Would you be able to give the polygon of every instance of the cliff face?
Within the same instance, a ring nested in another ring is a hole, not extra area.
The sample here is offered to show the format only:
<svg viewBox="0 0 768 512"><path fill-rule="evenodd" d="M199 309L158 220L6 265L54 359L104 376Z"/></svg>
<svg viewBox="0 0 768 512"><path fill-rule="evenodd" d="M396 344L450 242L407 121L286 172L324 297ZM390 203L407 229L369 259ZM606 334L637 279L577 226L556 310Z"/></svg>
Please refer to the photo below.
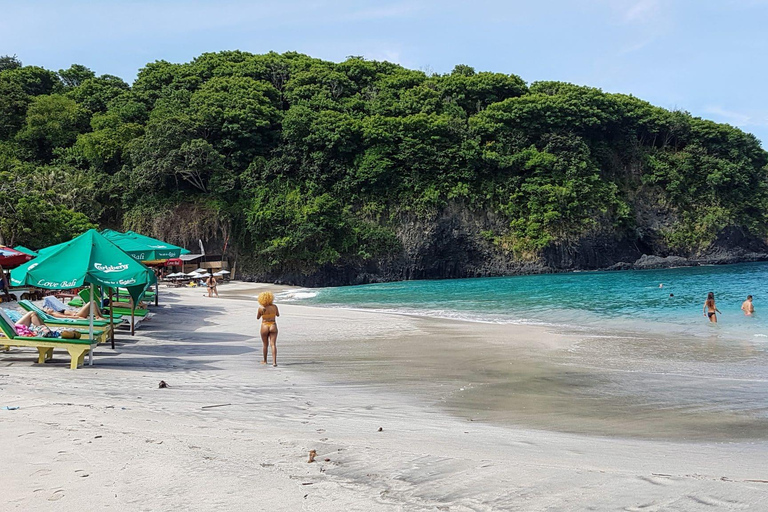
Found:
<svg viewBox="0 0 768 512"><path fill-rule="evenodd" d="M248 270L248 257L243 258L245 265L240 277L247 280L272 282L310 287L350 285L403 280L464 278L561 272L579 270L618 270L660 268L705 264L718 264L768 260L768 244L735 226L726 227L707 251L693 255L677 255L663 244L656 230L663 224L661 217L653 216L653 222L620 233L609 226L601 226L573 243L550 245L539 256L529 261L521 261L494 243L485 232L503 232L506 226L504 220L490 212L474 211L462 205L451 204L430 220L402 218L397 233L403 249L391 258L362 264L351 262L325 266L312 273L284 272L261 273Z"/></svg>

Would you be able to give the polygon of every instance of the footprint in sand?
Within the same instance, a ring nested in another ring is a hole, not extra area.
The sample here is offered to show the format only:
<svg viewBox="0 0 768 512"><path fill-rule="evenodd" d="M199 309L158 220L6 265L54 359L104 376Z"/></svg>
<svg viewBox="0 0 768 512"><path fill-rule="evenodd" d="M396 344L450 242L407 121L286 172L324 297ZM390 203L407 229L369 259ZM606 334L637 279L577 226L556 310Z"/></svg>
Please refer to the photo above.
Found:
<svg viewBox="0 0 768 512"><path fill-rule="evenodd" d="M673 484L670 478L661 477L660 475L655 475L653 476L637 476L638 479L653 485L658 486L664 486Z"/></svg>
<svg viewBox="0 0 768 512"><path fill-rule="evenodd" d="M43 476L47 475L51 473L51 469L44 468L36 471L31 474L30 473L30 477L35 476Z"/></svg>
<svg viewBox="0 0 768 512"><path fill-rule="evenodd" d="M64 497L64 493L63 489L57 489L48 499L48 501L57 501L62 498Z"/></svg>

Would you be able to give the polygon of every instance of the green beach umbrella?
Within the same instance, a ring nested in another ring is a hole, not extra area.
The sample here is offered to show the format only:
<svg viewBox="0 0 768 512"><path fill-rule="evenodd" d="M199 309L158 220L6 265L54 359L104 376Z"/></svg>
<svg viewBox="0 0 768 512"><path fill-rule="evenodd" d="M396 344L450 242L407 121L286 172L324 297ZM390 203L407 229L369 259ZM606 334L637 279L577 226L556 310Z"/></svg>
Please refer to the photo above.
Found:
<svg viewBox="0 0 768 512"><path fill-rule="evenodd" d="M14 247L14 249L20 252L36 257L38 256L38 253L34 251L23 246L19 245L19 246Z"/></svg>
<svg viewBox="0 0 768 512"><path fill-rule="evenodd" d="M166 246L170 252L170 250L174 251L178 250L180 255L188 254L191 252L186 249L155 238L144 235L131 231L126 231L124 235L133 237L138 241L146 243L151 246L152 246L158 251L159 259L165 259L178 258L178 255L165 257Z"/></svg>
<svg viewBox="0 0 768 512"><path fill-rule="evenodd" d="M100 232L105 237L135 259L139 261L154 261L178 258L180 254L184 254L189 252L182 248L166 242L130 231L123 233L107 229Z"/></svg>
<svg viewBox="0 0 768 512"><path fill-rule="evenodd" d="M11 282L14 286L32 286L49 289L69 289L89 284L111 288L121 287L126 288L136 304L141 295L148 286L157 282L153 272L142 264L129 257L124 251L94 230L90 230L71 241L41 250L38 257L12 271Z"/></svg>
<svg viewBox="0 0 768 512"><path fill-rule="evenodd" d="M13 270L11 276L11 283L17 286L25 285L48 289L68 289L90 284L90 297L95 297L95 286L112 288L123 287L127 289L135 305L147 287L156 282L156 276L151 270L129 256L114 244L92 229L68 242L41 250L37 258ZM94 306L91 301L90 316L90 338L93 339ZM89 352L89 366L92 362L93 351Z"/></svg>

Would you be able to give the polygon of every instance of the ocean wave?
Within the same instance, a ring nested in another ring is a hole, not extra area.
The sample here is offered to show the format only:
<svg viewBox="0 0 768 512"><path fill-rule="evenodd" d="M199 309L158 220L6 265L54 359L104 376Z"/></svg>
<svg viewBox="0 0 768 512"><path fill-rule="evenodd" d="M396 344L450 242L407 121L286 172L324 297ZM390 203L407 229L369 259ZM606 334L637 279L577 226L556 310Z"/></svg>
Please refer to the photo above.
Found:
<svg viewBox="0 0 768 512"><path fill-rule="evenodd" d="M313 290L307 289L298 289L296 290L288 290L277 294L276 299L283 302L288 302L300 300L310 299L316 297L318 294L318 292Z"/></svg>
<svg viewBox="0 0 768 512"><path fill-rule="evenodd" d="M427 309L419 310L395 308L367 307L356 307L347 305L335 304L313 304L313 307L348 310L353 311L369 312L419 317L447 319L467 322L502 325L533 325L549 327L563 327L563 324L552 323L530 318L523 317L519 318L504 317L493 315L484 315L469 311L463 312L452 310L443 310Z"/></svg>

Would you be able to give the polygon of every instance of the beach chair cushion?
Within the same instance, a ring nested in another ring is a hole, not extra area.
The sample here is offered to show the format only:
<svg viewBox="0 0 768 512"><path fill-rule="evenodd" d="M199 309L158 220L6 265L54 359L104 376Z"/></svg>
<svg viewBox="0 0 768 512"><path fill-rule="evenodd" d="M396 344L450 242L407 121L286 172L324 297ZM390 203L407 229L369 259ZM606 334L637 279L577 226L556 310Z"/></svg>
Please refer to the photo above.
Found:
<svg viewBox="0 0 768 512"><path fill-rule="evenodd" d="M15 323L6 314L3 309L0 309L0 330L6 338L11 340L17 337L17 333L15 327Z"/></svg>
<svg viewBox="0 0 768 512"><path fill-rule="evenodd" d="M14 310L4 309L4 310L10 321L14 324L20 320L23 315L20 313Z"/></svg>

